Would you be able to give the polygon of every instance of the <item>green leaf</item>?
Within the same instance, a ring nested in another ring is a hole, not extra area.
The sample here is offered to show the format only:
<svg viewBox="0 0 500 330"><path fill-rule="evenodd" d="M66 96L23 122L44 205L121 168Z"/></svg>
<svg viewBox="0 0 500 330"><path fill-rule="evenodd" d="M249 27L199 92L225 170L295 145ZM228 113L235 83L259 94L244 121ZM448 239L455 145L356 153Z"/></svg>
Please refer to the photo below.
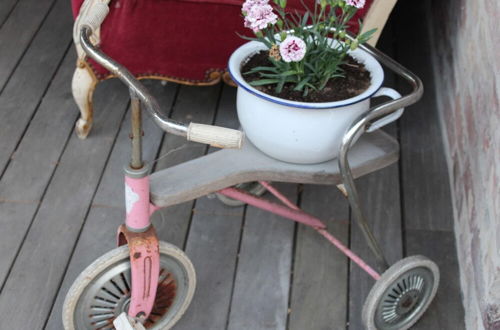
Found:
<svg viewBox="0 0 500 330"><path fill-rule="evenodd" d="M258 80L250 82L249 84L253 86L259 86L273 84L275 84L281 81L278 79L260 79L262 80Z"/></svg>
<svg viewBox="0 0 500 330"><path fill-rule="evenodd" d="M276 92L278 93L281 93L282 90L286 81L286 79L281 79L278 84L276 88Z"/></svg>
<svg viewBox="0 0 500 330"><path fill-rule="evenodd" d="M303 89L305 85L309 82L311 78L309 77L306 78L299 82L295 88L293 89L299 91Z"/></svg>
<svg viewBox="0 0 500 330"><path fill-rule="evenodd" d="M277 68L273 67L272 67L258 66L260 67L255 67L248 71L249 72L253 73L263 71L268 71L277 73L279 72Z"/></svg>
<svg viewBox="0 0 500 330"><path fill-rule="evenodd" d="M301 23L302 26L306 26L307 22L309 18L309 12L306 12L303 17Z"/></svg>

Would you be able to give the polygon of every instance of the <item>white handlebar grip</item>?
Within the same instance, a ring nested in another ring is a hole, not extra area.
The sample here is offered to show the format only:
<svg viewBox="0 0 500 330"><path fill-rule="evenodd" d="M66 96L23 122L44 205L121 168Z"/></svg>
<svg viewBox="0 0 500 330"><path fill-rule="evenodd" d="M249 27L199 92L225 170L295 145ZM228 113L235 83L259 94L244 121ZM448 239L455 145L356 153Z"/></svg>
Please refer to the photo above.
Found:
<svg viewBox="0 0 500 330"><path fill-rule="evenodd" d="M237 130L220 127L216 126L192 123L190 123L188 127L187 134L187 140L207 144L215 147L222 148L234 148L238 149L241 148L244 136L243 132Z"/></svg>
<svg viewBox="0 0 500 330"><path fill-rule="evenodd" d="M109 12L109 8L107 2L103 1L97 1L92 3L88 11L82 19L80 24L89 26L92 30L93 33L98 30Z"/></svg>

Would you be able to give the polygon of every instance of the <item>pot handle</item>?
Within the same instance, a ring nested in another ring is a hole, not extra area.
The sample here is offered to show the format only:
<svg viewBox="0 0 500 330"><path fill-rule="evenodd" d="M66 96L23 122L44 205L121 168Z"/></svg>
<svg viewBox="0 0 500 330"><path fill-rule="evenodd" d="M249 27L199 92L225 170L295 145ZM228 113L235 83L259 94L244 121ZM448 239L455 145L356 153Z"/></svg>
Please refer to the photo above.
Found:
<svg viewBox="0 0 500 330"><path fill-rule="evenodd" d="M372 132L398 119L403 114L404 108L401 108L390 114L372 123L367 130L367 132ZM382 87L372 96L375 97L386 96L391 98L394 100L402 97L400 93L395 90L391 88L386 87Z"/></svg>

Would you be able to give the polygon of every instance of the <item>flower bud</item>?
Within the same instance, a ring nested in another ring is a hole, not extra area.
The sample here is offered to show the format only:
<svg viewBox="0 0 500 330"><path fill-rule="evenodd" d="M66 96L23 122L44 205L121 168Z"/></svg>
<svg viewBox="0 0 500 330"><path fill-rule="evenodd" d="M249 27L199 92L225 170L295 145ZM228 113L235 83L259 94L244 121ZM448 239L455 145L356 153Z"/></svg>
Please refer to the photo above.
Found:
<svg viewBox="0 0 500 330"><path fill-rule="evenodd" d="M276 60L276 61L280 61L281 59L279 47L278 45L272 45L271 49L269 51L269 57L270 57Z"/></svg>
<svg viewBox="0 0 500 330"><path fill-rule="evenodd" d="M350 48L351 50L355 50L358 47L359 43L357 39L356 39L351 43Z"/></svg>
<svg viewBox="0 0 500 330"><path fill-rule="evenodd" d="M278 19L277 24L278 27L281 31L283 28L283 21L280 19Z"/></svg>

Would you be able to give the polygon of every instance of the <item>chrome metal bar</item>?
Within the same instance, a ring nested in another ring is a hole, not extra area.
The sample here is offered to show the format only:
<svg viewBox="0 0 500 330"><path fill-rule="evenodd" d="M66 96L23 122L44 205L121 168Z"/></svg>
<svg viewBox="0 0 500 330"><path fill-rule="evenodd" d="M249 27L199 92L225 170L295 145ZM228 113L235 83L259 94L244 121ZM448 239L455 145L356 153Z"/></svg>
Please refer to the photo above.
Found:
<svg viewBox="0 0 500 330"><path fill-rule="evenodd" d="M181 123L171 120L162 113L159 105L156 100L140 82L123 66L115 61L95 47L91 42L89 38L92 32L88 26L83 26L80 32L80 42L82 47L86 54L119 78L124 83L135 93L152 117L155 122L164 130L169 133L186 137L187 135L187 126Z"/></svg>
<svg viewBox="0 0 500 330"><path fill-rule="evenodd" d="M354 142L370 127L370 123L418 101L421 97L423 93L423 85L420 79L411 72L389 57L378 50L368 45L364 44L359 47L373 56L382 64L409 83L413 90L399 99L389 101L373 107L366 113L360 116L350 127L343 136L338 161L343 183L347 192L347 196L350 204L353 216L361 230L369 246L376 258L378 266L383 270L387 269L389 265L385 258L381 248L374 236L370 228L362 211L360 201L348 160L348 153Z"/></svg>
<svg viewBox="0 0 500 330"><path fill-rule="evenodd" d="M132 148L131 161L130 166L134 169L139 169L143 167L142 152L142 116L140 104L140 100L132 90L130 91L131 103L131 130Z"/></svg>

